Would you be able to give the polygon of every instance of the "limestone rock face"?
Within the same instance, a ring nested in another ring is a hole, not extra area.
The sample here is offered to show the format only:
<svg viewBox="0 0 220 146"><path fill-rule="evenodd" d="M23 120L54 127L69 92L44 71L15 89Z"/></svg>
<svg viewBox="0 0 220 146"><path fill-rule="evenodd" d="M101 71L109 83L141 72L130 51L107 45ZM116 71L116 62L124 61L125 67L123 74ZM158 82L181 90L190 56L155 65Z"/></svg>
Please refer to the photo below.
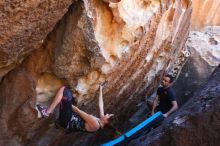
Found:
<svg viewBox="0 0 220 146"><path fill-rule="evenodd" d="M89 17L91 18L94 30L95 37L100 48L100 52L105 60L104 64L102 64L100 72L109 83L107 85L107 89L104 91L105 95L105 99L109 105L107 105L107 109L116 104L126 100L126 96L131 100L135 100L135 97L140 97L147 92L147 88L155 81L154 79L160 71L164 71L168 64L172 64L176 56L182 49L183 43L179 40L185 38L184 34L188 34L188 25L186 20L186 16L190 16L190 2L186 1L183 2L177 1L173 4L165 1L161 3L158 1L153 1L149 2L128 0L128 1L123 0L117 3L110 2L108 3L102 3L94 0L92 1L87 1L85 6ZM76 88L79 93L86 92L85 81L90 82L88 79L88 75L85 75L82 80L79 80ZM176 54L172 56L173 60L171 62L171 55L172 53ZM126 109L120 106L119 109ZM182 29L182 34L181 32L177 29Z"/></svg>
<svg viewBox="0 0 220 146"><path fill-rule="evenodd" d="M192 20L191 18L192 24L192 29L199 29L204 27L205 26L219 26L220 24L220 17L219 13L220 9L220 1L218 0L192 0L193 11L192 16Z"/></svg>
<svg viewBox="0 0 220 146"><path fill-rule="evenodd" d="M52 1L44 2L39 1L23 2L19 1L15 8L11 3L5 2L1 3L0 7L7 8L8 5L10 9L2 11L4 21L1 25L1 29L3 33L0 40L1 46L0 52L2 59L1 75L4 76L0 86L0 122L2 131L7 135L0 135L0 145L66 145L75 143L86 144L76 140L76 138L83 137L76 134L66 137L60 133L54 136L54 127L48 127L52 119L42 120L37 119L37 113L34 108L36 103L43 103L47 104L55 94L58 88L65 84L69 84L73 90L77 91L79 95L76 98L80 107L81 108L92 114L97 114L98 110L97 101L97 90L100 83L107 81L103 91L104 95L105 111L114 113L118 120L119 125L135 112L136 105L141 99L150 94L157 85L160 78L168 69L172 67L176 59L182 51L188 34L191 14L191 0L178 0L174 1L164 0L153 0L149 1L141 0L123 0L119 1L111 0L85 0L76 2L72 1ZM86 135L90 138L94 140L89 142L95 142L93 136L88 135ZM67 7L72 3L67 12ZM17 123L16 127L13 123Z"/></svg>
<svg viewBox="0 0 220 146"><path fill-rule="evenodd" d="M210 145L215 146L219 145L219 132L220 128L219 123L220 114L219 110L220 98L219 99L220 91L220 67L219 65L213 73L209 81L204 84L200 91L199 91L177 112L169 118L164 121L162 125L158 128L143 136L137 139L132 141L129 145L133 146L138 145L155 146L172 145L185 146L202 145L206 146Z"/></svg>

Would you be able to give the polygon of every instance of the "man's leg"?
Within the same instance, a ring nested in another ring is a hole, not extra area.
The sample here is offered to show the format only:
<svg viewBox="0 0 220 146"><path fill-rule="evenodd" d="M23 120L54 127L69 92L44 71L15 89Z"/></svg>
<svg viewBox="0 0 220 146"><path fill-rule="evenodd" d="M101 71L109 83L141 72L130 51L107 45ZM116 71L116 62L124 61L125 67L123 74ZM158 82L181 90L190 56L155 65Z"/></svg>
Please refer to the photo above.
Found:
<svg viewBox="0 0 220 146"><path fill-rule="evenodd" d="M37 105L38 110L39 110L43 118L44 117L49 117L49 114L52 113L55 108L59 103L61 100L63 96L63 91L65 87L61 87L58 91L55 97L52 102L48 108L39 104L40 105Z"/></svg>
<svg viewBox="0 0 220 146"><path fill-rule="evenodd" d="M47 110L48 115L49 114L52 113L55 108L60 102L63 96L63 92L65 87L64 86L60 88L57 93L55 97L50 105Z"/></svg>

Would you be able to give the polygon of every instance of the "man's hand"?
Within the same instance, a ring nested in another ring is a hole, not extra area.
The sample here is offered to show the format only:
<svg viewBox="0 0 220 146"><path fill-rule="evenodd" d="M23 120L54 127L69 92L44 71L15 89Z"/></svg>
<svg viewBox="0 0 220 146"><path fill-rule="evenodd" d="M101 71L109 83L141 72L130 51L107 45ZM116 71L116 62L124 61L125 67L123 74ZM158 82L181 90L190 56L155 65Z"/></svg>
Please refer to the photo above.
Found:
<svg viewBox="0 0 220 146"><path fill-rule="evenodd" d="M104 86L109 82L107 80L105 81L99 85L103 87Z"/></svg>
<svg viewBox="0 0 220 146"><path fill-rule="evenodd" d="M152 116L154 113L154 111L152 111L151 114Z"/></svg>
<svg viewBox="0 0 220 146"><path fill-rule="evenodd" d="M166 119L168 116L168 114L163 114L163 115Z"/></svg>
<svg viewBox="0 0 220 146"><path fill-rule="evenodd" d="M103 85L101 84L99 86L101 91L103 89Z"/></svg>

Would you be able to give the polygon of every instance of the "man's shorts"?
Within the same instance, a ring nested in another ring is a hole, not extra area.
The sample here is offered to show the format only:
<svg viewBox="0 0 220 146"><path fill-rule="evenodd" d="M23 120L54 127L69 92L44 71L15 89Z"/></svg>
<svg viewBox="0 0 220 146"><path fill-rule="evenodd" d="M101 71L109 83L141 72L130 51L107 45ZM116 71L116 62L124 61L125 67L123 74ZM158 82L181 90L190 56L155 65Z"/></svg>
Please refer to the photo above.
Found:
<svg viewBox="0 0 220 146"><path fill-rule="evenodd" d="M66 132L77 131L86 131L85 128L85 123L83 119L77 114L74 112L73 112L72 116L66 128Z"/></svg>
<svg viewBox="0 0 220 146"><path fill-rule="evenodd" d="M65 87L63 94L63 97L60 104L59 124L66 129L66 131L70 132L73 131L84 131L85 129L85 123L84 121L77 113L73 112L72 107L72 102L73 98L71 92L68 88Z"/></svg>

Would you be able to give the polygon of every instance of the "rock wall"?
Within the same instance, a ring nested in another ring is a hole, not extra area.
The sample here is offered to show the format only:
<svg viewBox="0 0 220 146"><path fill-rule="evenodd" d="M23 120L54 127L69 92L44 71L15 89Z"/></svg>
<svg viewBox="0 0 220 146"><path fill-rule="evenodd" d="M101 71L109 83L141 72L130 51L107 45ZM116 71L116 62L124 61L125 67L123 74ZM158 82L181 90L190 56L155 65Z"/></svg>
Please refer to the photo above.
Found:
<svg viewBox="0 0 220 146"><path fill-rule="evenodd" d="M51 136L50 131L54 131L54 128L48 127L52 119L42 120L37 119L37 113L35 109L35 104L40 102L47 104L54 95L59 87L64 84L69 84L73 90L77 91L79 95L77 98L78 103L81 108L92 114L97 114L98 110L97 103L97 94L98 84L108 80L108 82L104 89L104 99L106 112L111 112L115 114L118 119L119 125L135 112L137 102L141 99L150 94L157 85L160 78L165 73L167 68L173 65L176 59L182 50L188 34L191 12L191 0L179 0L173 1L165 0L161 1L157 0L148 1L138 0L105 1L95 0L85 0L76 2L72 1L58 2L60 1L38 2L25 2L19 1L17 5L7 13L2 10L2 14L7 14L1 27L4 37L0 39L3 62L1 75L3 76L0 86L0 123L2 131L6 135L0 134L0 145L42 145L51 144L56 138L56 144L64 145L75 142L78 135L72 137L59 139L59 134ZM4 2L0 5L3 9L17 2ZM67 13L66 11L68 6L70 6ZM25 13L17 13L21 11ZM7 28L11 25L11 29Z"/></svg>
<svg viewBox="0 0 220 146"><path fill-rule="evenodd" d="M19 67L22 61L29 56L29 59L34 52L33 50L39 49L42 45L49 32L52 30L55 25L63 16L67 11L69 6L73 1L24 1L17 0L15 1L0 1L0 14L1 18L0 27L0 76L1 80L0 87L0 123L1 127L0 140L0 145L20 145L30 129L37 118L37 113L35 109L36 99L36 80L37 82L36 74L33 68L38 66L45 56L34 55L37 57L31 59L38 61L37 65L30 62L29 68L25 67Z"/></svg>
<svg viewBox="0 0 220 146"><path fill-rule="evenodd" d="M11 70L23 61L27 56L31 54L32 51L39 48L42 44L47 35L53 28L58 20L60 20L67 11L69 5L73 2L70 0L64 1L41 1L43 0L37 1L25 1L18 0L14 1L2 1L0 5L0 13L1 17L0 28L0 59L0 78L2 78L5 74Z"/></svg>
<svg viewBox="0 0 220 146"><path fill-rule="evenodd" d="M218 0L192 0L192 4L193 10L191 22L192 22L192 26L191 24L192 29L200 29L206 26L219 26L220 24L220 16L218 12L220 11L220 1Z"/></svg>

